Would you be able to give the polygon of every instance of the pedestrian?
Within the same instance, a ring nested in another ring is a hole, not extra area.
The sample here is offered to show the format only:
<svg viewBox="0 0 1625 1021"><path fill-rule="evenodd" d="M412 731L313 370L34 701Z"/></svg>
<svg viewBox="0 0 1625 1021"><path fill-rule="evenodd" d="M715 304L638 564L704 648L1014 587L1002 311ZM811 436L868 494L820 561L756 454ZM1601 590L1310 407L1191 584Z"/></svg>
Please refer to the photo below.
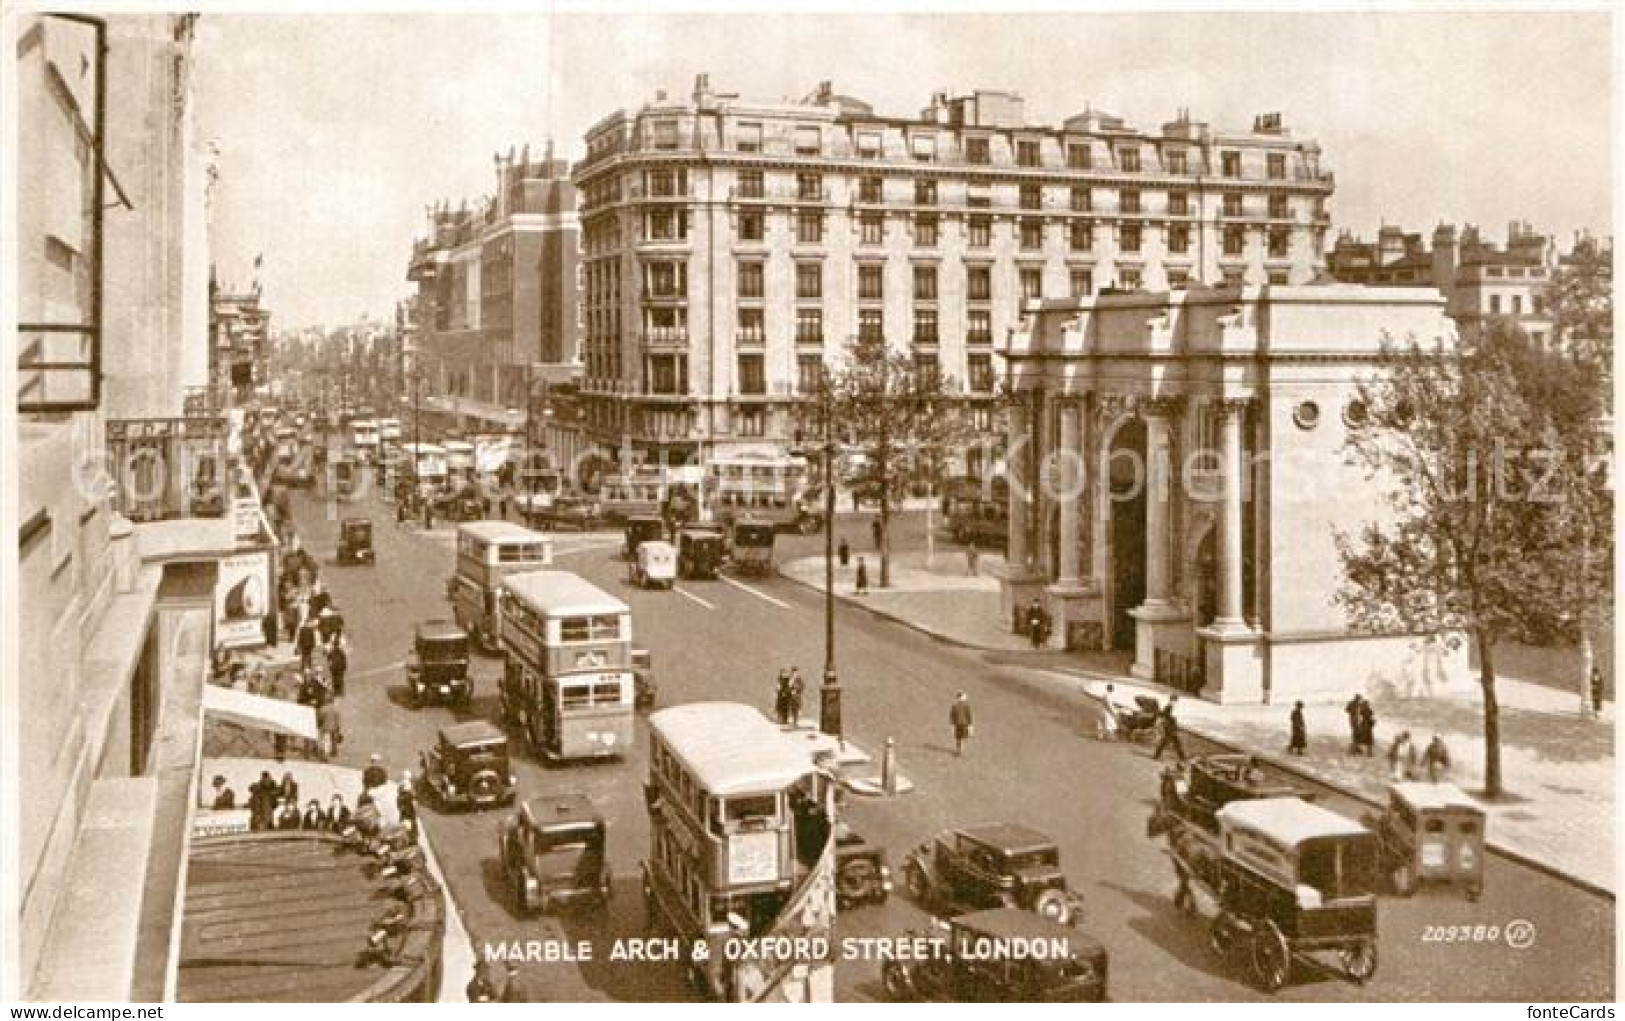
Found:
<svg viewBox="0 0 1625 1021"><path fill-rule="evenodd" d="M397 812L400 825L405 826L410 832L415 841L419 835L412 774L408 771L403 771L397 793Z"/></svg>
<svg viewBox="0 0 1625 1021"><path fill-rule="evenodd" d="M1120 726L1113 700L1115 693L1114 685L1108 682L1101 700L1101 705L1096 726L1096 735L1098 740L1114 740L1118 735ZM1086 698L1090 697L1087 684L1083 689Z"/></svg>
<svg viewBox="0 0 1625 1021"><path fill-rule="evenodd" d="M949 719L954 735L956 756L962 755L964 744L973 734L973 716L967 694L963 691L959 691L950 710Z"/></svg>
<svg viewBox="0 0 1625 1021"><path fill-rule="evenodd" d="M1363 700L1363 696L1357 692L1344 706L1344 711L1348 721L1350 739L1348 753L1352 755L1360 754L1361 743L1360 706Z"/></svg>
<svg viewBox="0 0 1625 1021"><path fill-rule="evenodd" d="M872 521L871 526L871 532L875 551L880 551L882 547L884 535L884 528L880 517L876 516Z"/></svg>
<svg viewBox="0 0 1625 1021"><path fill-rule="evenodd" d="M333 605L331 595L319 580L313 584L309 607L309 616L319 621L324 613Z"/></svg>
<svg viewBox="0 0 1625 1021"><path fill-rule="evenodd" d="M804 683L798 667L792 667L790 672L787 711L787 723L792 726L799 725L803 705Z"/></svg>
<svg viewBox="0 0 1625 1021"><path fill-rule="evenodd" d="M501 1002L508 1003L525 1003L532 1002L534 998L527 984L521 975L516 962L509 960L506 964L506 979L501 997Z"/></svg>
<svg viewBox="0 0 1625 1021"><path fill-rule="evenodd" d="M299 786L291 771L285 771L278 789L278 796L292 806L297 813L298 807Z"/></svg>
<svg viewBox="0 0 1625 1021"><path fill-rule="evenodd" d="M403 492L398 492L396 504L396 522L398 527L404 525L408 518L410 510L409 501L409 496Z"/></svg>
<svg viewBox="0 0 1625 1021"><path fill-rule="evenodd" d="M260 779L249 788L250 831L270 830L274 824L274 816L277 798L277 783L269 771L262 771Z"/></svg>
<svg viewBox="0 0 1625 1021"><path fill-rule="evenodd" d="M1449 753L1440 735L1434 734L1423 754L1422 763L1426 770L1429 782L1437 783L1443 781L1448 774L1451 764Z"/></svg>
<svg viewBox="0 0 1625 1021"><path fill-rule="evenodd" d="M868 593L868 577L866 564L864 558L860 556L857 560L855 579L855 593L859 595L863 595Z"/></svg>
<svg viewBox="0 0 1625 1021"><path fill-rule="evenodd" d="M1159 718L1161 730L1158 743L1152 757L1159 760L1164 750L1171 746L1180 762L1184 762L1186 757L1181 744L1177 719L1175 715L1177 696L1171 694L1162 709Z"/></svg>
<svg viewBox="0 0 1625 1021"><path fill-rule="evenodd" d="M1602 713L1605 693L1605 686L1604 679L1599 666L1593 665L1591 669L1589 680L1590 692L1594 715L1600 718Z"/></svg>
<svg viewBox="0 0 1625 1021"><path fill-rule="evenodd" d="M282 799L278 803L278 808L276 812L274 829L279 830L298 830L301 826L301 815L296 802Z"/></svg>
<svg viewBox="0 0 1625 1021"><path fill-rule="evenodd" d="M351 814L341 794L335 792L332 796L327 814L327 825L330 832L340 833L349 826Z"/></svg>
<svg viewBox="0 0 1625 1021"><path fill-rule="evenodd" d="M345 678L348 663L347 642L340 633L334 637L329 646L328 653L328 668L331 676L333 693L336 697L342 697L345 693Z"/></svg>
<svg viewBox="0 0 1625 1021"><path fill-rule="evenodd" d="M1403 729L1394 739L1390 746L1388 753L1391 779L1395 782L1413 780L1416 774L1417 754L1410 732Z"/></svg>
<svg viewBox="0 0 1625 1021"><path fill-rule="evenodd" d="M424 530L433 530L433 514L432 503L428 500L423 500L423 512Z"/></svg>
<svg viewBox="0 0 1625 1021"><path fill-rule="evenodd" d="M212 810L233 810L236 806L235 792L227 784L226 777L217 774L213 779L212 784L214 795L211 805Z"/></svg>
<svg viewBox="0 0 1625 1021"><path fill-rule="evenodd" d="M322 702L316 710L317 723L322 757L324 761L329 761L336 757L343 739L340 713L334 701L330 699Z"/></svg>
<svg viewBox="0 0 1625 1021"><path fill-rule="evenodd" d="M1295 702L1290 715L1290 738L1287 750L1289 754L1304 755L1307 748L1307 733L1304 709L1304 704L1301 700Z"/></svg>
<svg viewBox="0 0 1625 1021"><path fill-rule="evenodd" d="M777 677L775 697L775 718L778 724L785 725L788 721L789 689L789 670L781 668Z"/></svg>
<svg viewBox="0 0 1625 1021"><path fill-rule="evenodd" d="M508 517L508 496L506 490L500 494L499 501L499 509L500 517L505 521Z"/></svg>
<svg viewBox="0 0 1625 1021"><path fill-rule="evenodd" d="M840 542L837 549L838 563L843 570L848 567L851 555L850 545L844 536Z"/></svg>
<svg viewBox="0 0 1625 1021"><path fill-rule="evenodd" d="M467 1001L471 1003L484 1003L495 1002L498 996L498 992L490 978L489 971L489 964L483 960L478 960L475 965L473 976L467 986L465 992Z"/></svg>
<svg viewBox="0 0 1625 1021"><path fill-rule="evenodd" d="M1373 757L1374 753L1376 722L1374 711L1370 701L1362 698L1359 713L1360 743L1363 754L1367 757Z"/></svg>
<svg viewBox="0 0 1625 1021"><path fill-rule="evenodd" d="M317 642L317 628L314 620L307 618L302 623L298 632L295 647L300 659L302 668L307 670L310 668L312 656Z"/></svg>
<svg viewBox="0 0 1625 1021"><path fill-rule="evenodd" d="M313 798L308 801L306 809L301 817L301 829L315 831L327 830L328 824L326 813L322 809L319 801Z"/></svg>
<svg viewBox="0 0 1625 1021"><path fill-rule="evenodd" d="M971 577L978 577L979 569L979 549L974 539L966 549L966 555L967 575Z"/></svg>
<svg viewBox="0 0 1625 1021"><path fill-rule="evenodd" d="M387 772L382 763L382 757L375 753L370 756L369 763L363 771L362 783L364 791L369 791L374 788L387 784Z"/></svg>
<svg viewBox="0 0 1625 1021"><path fill-rule="evenodd" d="M1025 613L1025 621L1028 635L1034 650L1040 649L1046 637L1046 623L1047 615L1039 597L1034 596Z"/></svg>
<svg viewBox="0 0 1625 1021"><path fill-rule="evenodd" d="M492 502L488 493L481 496L482 515L486 519L491 519Z"/></svg>

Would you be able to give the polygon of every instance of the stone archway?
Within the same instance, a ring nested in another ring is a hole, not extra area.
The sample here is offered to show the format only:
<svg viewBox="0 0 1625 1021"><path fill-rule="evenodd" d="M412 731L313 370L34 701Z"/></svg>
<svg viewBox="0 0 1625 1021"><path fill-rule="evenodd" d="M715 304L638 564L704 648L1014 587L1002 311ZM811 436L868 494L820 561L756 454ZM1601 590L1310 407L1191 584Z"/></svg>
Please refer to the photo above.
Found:
<svg viewBox="0 0 1625 1021"><path fill-rule="evenodd" d="M1137 417L1128 417L1122 420L1103 447L1105 485L1101 496L1106 502L1109 639L1111 649L1134 652L1137 621L1129 613L1143 603L1146 590L1146 565L1147 433L1144 421Z"/></svg>

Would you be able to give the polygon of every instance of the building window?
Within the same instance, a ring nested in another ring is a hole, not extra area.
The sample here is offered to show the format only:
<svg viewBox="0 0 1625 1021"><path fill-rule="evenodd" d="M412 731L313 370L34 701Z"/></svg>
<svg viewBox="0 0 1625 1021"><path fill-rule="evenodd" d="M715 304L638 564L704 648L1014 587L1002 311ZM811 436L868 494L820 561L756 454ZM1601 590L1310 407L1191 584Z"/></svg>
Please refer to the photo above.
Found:
<svg viewBox="0 0 1625 1021"><path fill-rule="evenodd" d="M884 340L883 312L879 309L860 309L858 319L859 323L858 340L866 342L876 342Z"/></svg>
<svg viewBox="0 0 1625 1021"><path fill-rule="evenodd" d="M748 395L760 395L766 393L766 385L763 358L762 354L743 354L738 357L739 392Z"/></svg>
<svg viewBox="0 0 1625 1021"><path fill-rule="evenodd" d="M805 125L796 127L795 140L795 151L797 155L818 155L821 151L820 129L815 125Z"/></svg>
<svg viewBox="0 0 1625 1021"><path fill-rule="evenodd" d="M1168 172L1177 175L1185 175L1189 173L1188 166L1188 155L1186 150L1182 149L1168 150L1166 155Z"/></svg>
<svg viewBox="0 0 1625 1021"><path fill-rule="evenodd" d="M966 342L970 344L986 344L992 342L991 314L988 310L982 309L967 311L966 322Z"/></svg>
<svg viewBox="0 0 1625 1021"><path fill-rule="evenodd" d="M1234 178L1241 176L1241 153L1234 151L1226 151L1221 154L1221 176Z"/></svg>
<svg viewBox="0 0 1625 1021"><path fill-rule="evenodd" d="M821 355L802 355L797 357L797 384L798 392L804 395L812 395L819 393L822 374L823 360Z"/></svg>
<svg viewBox="0 0 1625 1021"><path fill-rule="evenodd" d="M1513 295L1511 298L1511 310L1513 315L1521 315L1523 311L1522 304L1522 295Z"/></svg>
<svg viewBox="0 0 1625 1021"><path fill-rule="evenodd" d="M1287 271L1271 271L1268 275L1268 281L1271 285L1280 286L1286 286L1289 282L1289 275Z"/></svg>
<svg viewBox="0 0 1625 1021"><path fill-rule="evenodd" d="M644 289L646 298L686 298L686 264L678 262L651 262L644 266Z"/></svg>
<svg viewBox="0 0 1625 1021"><path fill-rule="evenodd" d="M798 299L816 299L822 297L822 263L816 262L802 262L796 264L796 295Z"/></svg>
<svg viewBox="0 0 1625 1021"><path fill-rule="evenodd" d="M1181 269L1170 269L1167 274L1167 278L1170 289L1177 290L1182 290L1188 287L1189 275L1188 271Z"/></svg>
<svg viewBox="0 0 1625 1021"><path fill-rule="evenodd" d="M1093 293L1093 271L1089 269L1072 269L1069 275L1070 294L1076 298L1087 297Z"/></svg>
<svg viewBox="0 0 1625 1021"><path fill-rule="evenodd" d="M866 245L879 245L883 243L884 233L884 218L882 214L875 212L865 212L860 215L859 223L860 227L860 243Z"/></svg>
<svg viewBox="0 0 1625 1021"><path fill-rule="evenodd" d="M934 265L918 265L913 268L914 297L919 300L936 300L938 296L938 267Z"/></svg>
<svg viewBox="0 0 1625 1021"><path fill-rule="evenodd" d="M1222 200L1222 214L1227 217L1239 217L1243 215L1243 196L1239 193L1225 193Z"/></svg>
<svg viewBox="0 0 1625 1021"><path fill-rule="evenodd" d="M1243 228L1236 226L1225 227L1223 246L1224 254L1230 256L1242 255L1244 249L1244 232Z"/></svg>
<svg viewBox="0 0 1625 1021"><path fill-rule="evenodd" d="M919 247L934 248L938 243L938 221L935 215L923 215L916 218L915 223L915 244Z"/></svg>
<svg viewBox="0 0 1625 1021"><path fill-rule="evenodd" d="M653 124L653 145L654 149L673 150L678 148L678 125L676 121L658 121Z"/></svg>
<svg viewBox="0 0 1625 1021"><path fill-rule="evenodd" d="M1070 248L1074 251L1088 251L1092 250L1093 224L1088 220L1075 220L1070 224L1069 233Z"/></svg>
<svg viewBox="0 0 1625 1021"><path fill-rule="evenodd" d="M1272 153L1266 156L1268 178L1277 180L1284 179L1286 175L1286 162L1284 154Z"/></svg>
<svg viewBox="0 0 1625 1021"><path fill-rule="evenodd" d="M878 300L884 298L883 279L883 266L879 264L865 264L859 266L858 287L860 299L871 300Z"/></svg>
<svg viewBox="0 0 1625 1021"><path fill-rule="evenodd" d="M989 139L982 137L973 137L965 139L964 148L965 158L968 163L982 165L991 163Z"/></svg>
<svg viewBox="0 0 1625 1021"><path fill-rule="evenodd" d="M1491 314L1499 314L1501 311L1501 299L1499 295L1491 295L1489 298L1489 310Z"/></svg>
<svg viewBox="0 0 1625 1021"><path fill-rule="evenodd" d="M1284 219L1289 216L1287 195L1270 195L1268 201L1268 216L1274 219Z"/></svg>
<svg viewBox="0 0 1625 1021"><path fill-rule="evenodd" d="M763 214L759 212L746 212L740 214L738 222L738 237L740 241L753 242L763 241L765 236L765 219Z"/></svg>
<svg viewBox="0 0 1625 1021"><path fill-rule="evenodd" d="M1070 193L1070 207L1072 211L1081 212L1089 212L1092 207L1092 193L1089 187L1072 187Z"/></svg>
<svg viewBox="0 0 1625 1021"><path fill-rule="evenodd" d="M817 201L823 198L822 176L817 173L798 173L796 177L797 181L797 195L799 199Z"/></svg>
<svg viewBox="0 0 1625 1021"><path fill-rule="evenodd" d="M765 426L766 418L761 408L740 408L735 413L735 431L738 436L745 437L761 437L765 435ZM763 391L745 391L749 392L765 392Z"/></svg>
<svg viewBox="0 0 1625 1021"><path fill-rule="evenodd" d="M1168 236L1168 249L1171 254L1187 254L1190 247L1190 227L1185 224L1174 224L1169 227Z"/></svg>
<svg viewBox="0 0 1625 1021"><path fill-rule="evenodd" d="M1182 191L1169 192L1168 205L1169 215L1180 216L1189 215L1189 198L1187 193Z"/></svg>
<svg viewBox="0 0 1625 1021"><path fill-rule="evenodd" d="M1128 213L1139 213L1141 209L1141 195L1137 189L1123 189L1120 193L1119 207L1121 212Z"/></svg>
<svg viewBox="0 0 1625 1021"><path fill-rule="evenodd" d="M1119 153L1119 167L1121 171L1135 173L1141 170L1140 153L1138 149L1121 149Z"/></svg>
<svg viewBox="0 0 1625 1021"><path fill-rule="evenodd" d="M882 201L883 186L881 177L876 175L867 175L859 178L859 201L867 203L878 203Z"/></svg>
<svg viewBox="0 0 1625 1021"><path fill-rule="evenodd" d="M986 209L991 207L991 194L988 184L972 182L967 184L966 197L966 206L975 209Z"/></svg>
<svg viewBox="0 0 1625 1021"><path fill-rule="evenodd" d="M648 357L649 382L649 392L659 395L679 395L687 393L687 357L680 355L656 355Z"/></svg>
<svg viewBox="0 0 1625 1021"><path fill-rule="evenodd" d="M937 355L933 353L923 352L916 352L913 356L913 368L918 384L927 388L935 385L940 376L940 367Z"/></svg>
<svg viewBox="0 0 1625 1021"><path fill-rule="evenodd" d="M645 217L645 240L654 241L677 241L686 239L688 232L688 218L686 210L656 209L647 213Z"/></svg>
<svg viewBox="0 0 1625 1021"><path fill-rule="evenodd" d="M935 205L938 200L937 181L929 179L919 179L914 182L914 200L916 205Z"/></svg>
<svg viewBox="0 0 1625 1021"><path fill-rule="evenodd" d="M1120 289L1132 291L1139 290L1142 284L1140 269L1126 268L1120 271Z"/></svg>
<svg viewBox="0 0 1625 1021"><path fill-rule="evenodd" d="M1274 229L1269 232L1268 239L1268 254L1270 258L1284 258L1288 256L1289 232L1283 229Z"/></svg>
<svg viewBox="0 0 1625 1021"><path fill-rule="evenodd" d="M737 126L736 135L736 149L741 152L760 152L762 145L762 125L758 123L741 123Z"/></svg>
<svg viewBox="0 0 1625 1021"><path fill-rule="evenodd" d="M761 343L765 341L764 310L759 307L752 307L738 309L738 317L737 340L741 343Z"/></svg>
<svg viewBox="0 0 1625 1021"><path fill-rule="evenodd" d="M988 354L970 354L967 358L968 380L968 389L975 393L990 393L994 388L994 377L992 356Z"/></svg>
<svg viewBox="0 0 1625 1021"><path fill-rule="evenodd" d="M763 172L759 170L744 170L739 172L738 181L738 193L741 198L762 198L765 193Z"/></svg>
<svg viewBox="0 0 1625 1021"><path fill-rule="evenodd" d="M748 299L761 299L764 294L764 264L760 262L739 262L737 271L738 277L738 297Z"/></svg>
<svg viewBox="0 0 1625 1021"><path fill-rule="evenodd" d="M985 216L974 216L969 218L967 232L969 246L975 248L984 248L989 246L991 242L991 220Z"/></svg>
<svg viewBox="0 0 1625 1021"><path fill-rule="evenodd" d="M803 307L796 310L796 342L807 344L821 344L823 339L822 318L822 309L815 307Z"/></svg>
<svg viewBox="0 0 1625 1021"><path fill-rule="evenodd" d="M803 244L812 244L821 243L823 239L823 218L822 213L815 211L802 211L797 214L797 242Z"/></svg>
<svg viewBox="0 0 1625 1021"><path fill-rule="evenodd" d="M1040 142L1036 140L1017 140L1017 164L1024 167L1037 167L1041 165L1041 159Z"/></svg>
<svg viewBox="0 0 1625 1021"><path fill-rule="evenodd" d="M879 159L882 153L881 135L877 132L867 131L858 133L857 148L859 157L863 159Z"/></svg>
<svg viewBox="0 0 1625 1021"><path fill-rule="evenodd" d="M1021 294L1024 299L1038 299L1043 297L1042 276L1042 269L1035 267L1027 267L1019 269L1019 278Z"/></svg>
<svg viewBox="0 0 1625 1021"><path fill-rule="evenodd" d="M1025 250L1034 250L1042 248L1044 223L1040 220L1034 219L1025 219L1020 222L1020 247Z"/></svg>
<svg viewBox="0 0 1625 1021"><path fill-rule="evenodd" d="M912 158L918 162L933 162L936 154L936 139L934 135L915 135L910 138L910 150Z"/></svg>
<svg viewBox="0 0 1625 1021"><path fill-rule="evenodd" d="M1042 187L1037 184L1021 184L1019 191L1019 204L1022 209L1035 210L1042 208Z"/></svg>
<svg viewBox="0 0 1625 1021"><path fill-rule="evenodd" d="M1090 146L1086 143L1070 143L1067 147L1067 165L1069 169L1083 170L1092 169L1092 154Z"/></svg>
<svg viewBox="0 0 1625 1021"><path fill-rule="evenodd" d="M645 172L645 192L652 197L676 197L686 194L687 189L686 170L656 169Z"/></svg>
<svg viewBox="0 0 1625 1021"><path fill-rule="evenodd" d="M985 301L991 299L991 267L984 265L967 266L967 296L969 300Z"/></svg>
<svg viewBox="0 0 1625 1021"><path fill-rule="evenodd" d="M913 341L918 344L933 344L939 342L937 309L921 307L914 310L914 328Z"/></svg>
<svg viewBox="0 0 1625 1021"><path fill-rule="evenodd" d="M1141 227L1137 224L1124 224L1120 232L1120 250L1126 253L1137 253L1141 251L1142 237Z"/></svg>

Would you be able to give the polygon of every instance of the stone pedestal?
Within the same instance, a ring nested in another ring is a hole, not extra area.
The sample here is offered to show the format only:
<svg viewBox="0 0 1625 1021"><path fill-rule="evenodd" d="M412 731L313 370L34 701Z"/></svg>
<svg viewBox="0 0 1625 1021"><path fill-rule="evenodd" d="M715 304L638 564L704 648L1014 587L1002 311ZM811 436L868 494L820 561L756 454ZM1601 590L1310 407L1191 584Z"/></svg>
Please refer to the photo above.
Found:
<svg viewBox="0 0 1625 1021"><path fill-rule="evenodd" d="M1189 633L1190 614L1169 603L1146 603L1128 612L1137 620L1135 658L1130 672L1134 677L1153 681L1156 676L1156 653L1159 648L1173 648L1176 644L1176 636Z"/></svg>
<svg viewBox="0 0 1625 1021"><path fill-rule="evenodd" d="M1264 645L1262 635L1246 626L1216 626L1197 630L1196 634L1204 659L1205 682L1200 694L1202 698L1222 704L1261 704L1264 699Z"/></svg>
<svg viewBox="0 0 1625 1021"><path fill-rule="evenodd" d="M1059 650L1081 650L1098 651L1105 648L1104 601L1099 588L1086 579L1075 584L1056 583L1044 589L1044 602L1053 622L1048 647Z"/></svg>

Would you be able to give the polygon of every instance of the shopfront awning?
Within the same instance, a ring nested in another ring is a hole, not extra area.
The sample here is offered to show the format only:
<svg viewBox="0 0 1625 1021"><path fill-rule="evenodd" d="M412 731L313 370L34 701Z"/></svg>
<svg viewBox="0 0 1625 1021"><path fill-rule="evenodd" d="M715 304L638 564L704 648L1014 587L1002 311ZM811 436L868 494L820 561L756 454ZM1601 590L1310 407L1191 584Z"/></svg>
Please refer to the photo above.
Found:
<svg viewBox="0 0 1625 1021"><path fill-rule="evenodd" d="M205 712L217 719L244 727L315 741L318 733L314 709L288 701L260 696L212 684L205 684L203 702Z"/></svg>

